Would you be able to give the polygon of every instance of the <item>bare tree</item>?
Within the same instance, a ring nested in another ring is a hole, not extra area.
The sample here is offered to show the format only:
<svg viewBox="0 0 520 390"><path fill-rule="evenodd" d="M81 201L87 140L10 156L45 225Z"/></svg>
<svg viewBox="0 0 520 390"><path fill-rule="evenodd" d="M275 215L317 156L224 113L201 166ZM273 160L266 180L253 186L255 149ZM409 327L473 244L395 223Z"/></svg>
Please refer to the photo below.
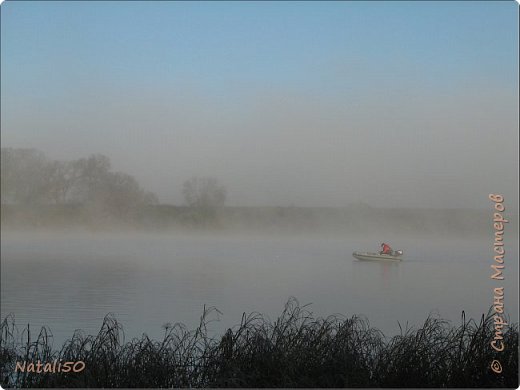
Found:
<svg viewBox="0 0 520 390"><path fill-rule="evenodd" d="M73 162L75 174L78 180L75 190L76 190L76 197L78 197L81 203L90 202L99 202L108 184L109 179L110 161L108 157L99 154L95 154L88 157L77 160Z"/></svg>
<svg viewBox="0 0 520 390"><path fill-rule="evenodd" d="M227 193L226 189L214 178L208 177L200 178L194 177L184 182L183 190L183 194L186 204L195 212L196 216L207 221L214 220L218 209L224 206Z"/></svg>
<svg viewBox="0 0 520 390"><path fill-rule="evenodd" d="M57 204L67 203L68 199L68 195L70 191L78 181L78 175L72 162L58 161L52 161L45 165L44 174L44 180L45 184L44 189L44 197L47 198Z"/></svg>

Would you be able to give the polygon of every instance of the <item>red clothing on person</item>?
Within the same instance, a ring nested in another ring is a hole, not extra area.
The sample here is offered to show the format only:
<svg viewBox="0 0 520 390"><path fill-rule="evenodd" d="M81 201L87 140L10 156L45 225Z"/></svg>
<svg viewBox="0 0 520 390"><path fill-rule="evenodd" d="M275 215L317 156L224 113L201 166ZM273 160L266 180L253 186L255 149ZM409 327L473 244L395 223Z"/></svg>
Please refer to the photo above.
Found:
<svg viewBox="0 0 520 390"><path fill-rule="evenodd" d="M381 245L383 246L382 253L385 254L391 254L392 252L392 250L390 246L386 244Z"/></svg>

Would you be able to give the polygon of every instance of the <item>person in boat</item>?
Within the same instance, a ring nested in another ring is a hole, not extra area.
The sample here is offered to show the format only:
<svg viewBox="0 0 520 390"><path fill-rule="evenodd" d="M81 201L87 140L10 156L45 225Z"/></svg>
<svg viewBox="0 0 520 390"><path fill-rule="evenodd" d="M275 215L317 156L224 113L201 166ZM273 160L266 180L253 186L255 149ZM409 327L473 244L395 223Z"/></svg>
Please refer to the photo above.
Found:
<svg viewBox="0 0 520 390"><path fill-rule="evenodd" d="M392 255L393 254L393 250L392 249L388 244L384 243L381 244L382 251L381 249L380 254Z"/></svg>

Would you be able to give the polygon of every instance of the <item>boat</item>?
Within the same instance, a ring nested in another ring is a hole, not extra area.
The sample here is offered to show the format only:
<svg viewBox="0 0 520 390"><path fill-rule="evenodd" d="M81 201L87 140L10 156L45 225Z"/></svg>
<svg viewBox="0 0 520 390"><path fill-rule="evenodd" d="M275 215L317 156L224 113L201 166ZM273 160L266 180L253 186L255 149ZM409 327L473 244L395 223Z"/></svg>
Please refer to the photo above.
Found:
<svg viewBox="0 0 520 390"><path fill-rule="evenodd" d="M403 250L398 250L393 252L393 254L383 254L372 252L360 252L356 251L351 255L357 259L361 261L402 261Z"/></svg>

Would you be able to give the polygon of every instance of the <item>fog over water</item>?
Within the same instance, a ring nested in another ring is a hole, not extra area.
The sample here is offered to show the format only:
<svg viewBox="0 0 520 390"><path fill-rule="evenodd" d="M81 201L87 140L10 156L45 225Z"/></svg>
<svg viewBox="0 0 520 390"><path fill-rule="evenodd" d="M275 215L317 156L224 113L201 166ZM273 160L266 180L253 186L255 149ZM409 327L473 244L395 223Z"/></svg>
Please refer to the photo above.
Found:
<svg viewBox="0 0 520 390"><path fill-rule="evenodd" d="M490 279L492 242L481 239L436 239L394 237L391 243L407 252L403 263L359 262L351 256L352 251L372 249L378 244L370 237L339 237L308 235L192 234L162 235L158 234L70 233L57 234L41 233L26 234L2 233L2 316L12 312L19 324L49 325L58 344L79 328L91 333L97 332L104 316L111 311L122 324L129 338L145 332L153 337L161 337L165 322L182 322L191 328L196 326L204 307L217 307L222 314L210 316L220 321L210 324L210 331L218 333L239 323L243 312L259 312L274 319L280 314L287 299L293 295L303 304L312 304L309 308L317 315L323 316L338 313L348 316L362 315L389 336L399 333L399 325L418 326L430 313L459 324L462 309L468 318L478 318L489 309L493 301L493 287L505 286L505 307L513 322L518 322L518 241L508 236L505 277L500 283Z"/></svg>
<svg viewBox="0 0 520 390"><path fill-rule="evenodd" d="M243 312L260 312L274 319L292 295L319 315L364 315L387 334L399 332L397 323L417 325L433 312L457 324L463 309L468 317L479 318L492 305L494 281L490 279L493 250L493 205L488 194L503 194L506 210L506 309L515 323L518 319L518 23L515 2L372 3L368 2L197 2L8 2L1 5L1 122L2 166L1 318L12 312L20 324L49 325L59 343L79 328L96 333L105 314L113 312L132 338L143 332L160 338L164 322L183 322L190 328L196 327L204 305L220 309L220 321L210 325L218 332L238 323ZM351 257L353 251L377 251L383 241L405 253L402 263L360 262Z"/></svg>

